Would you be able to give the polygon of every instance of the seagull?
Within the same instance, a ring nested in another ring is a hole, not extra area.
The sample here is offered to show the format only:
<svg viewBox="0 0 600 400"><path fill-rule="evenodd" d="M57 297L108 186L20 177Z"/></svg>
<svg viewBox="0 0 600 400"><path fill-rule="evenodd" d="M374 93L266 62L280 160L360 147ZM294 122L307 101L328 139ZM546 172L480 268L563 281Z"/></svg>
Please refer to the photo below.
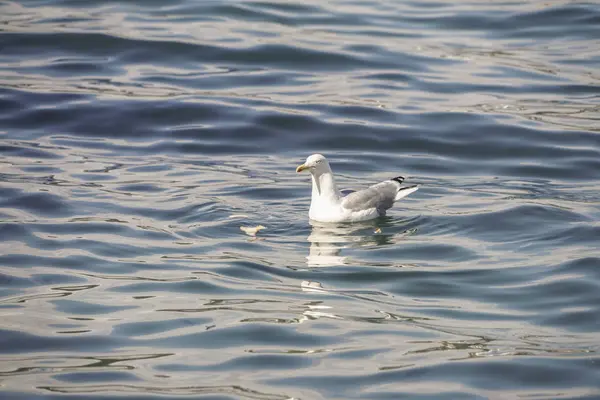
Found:
<svg viewBox="0 0 600 400"><path fill-rule="evenodd" d="M313 154L308 157L305 163L296 167L296 172L309 171L312 177L312 192L309 218L314 221L330 223L353 222L370 220L385 215L387 210L392 207L394 202L418 190L418 185L402 186L404 178L400 176L381 182L359 191L342 192L338 190L333 173L326 158L320 154Z"/></svg>

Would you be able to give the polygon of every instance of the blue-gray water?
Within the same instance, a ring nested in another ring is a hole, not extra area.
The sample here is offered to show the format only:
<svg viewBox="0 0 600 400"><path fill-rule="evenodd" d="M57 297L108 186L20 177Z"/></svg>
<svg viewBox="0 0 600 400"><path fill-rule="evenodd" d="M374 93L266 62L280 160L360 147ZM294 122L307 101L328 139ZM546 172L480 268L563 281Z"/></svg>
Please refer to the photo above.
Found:
<svg viewBox="0 0 600 400"><path fill-rule="evenodd" d="M24 0L0 2L0 397L14 399L115 398L289 399L506 398L600 398L600 4L575 1L318 1ZM385 219L348 226L311 226L308 220L310 180L293 169L314 151L328 155L343 187L358 188L401 174L422 188L394 207ZM259 225L267 227L252 238L239 228Z"/></svg>

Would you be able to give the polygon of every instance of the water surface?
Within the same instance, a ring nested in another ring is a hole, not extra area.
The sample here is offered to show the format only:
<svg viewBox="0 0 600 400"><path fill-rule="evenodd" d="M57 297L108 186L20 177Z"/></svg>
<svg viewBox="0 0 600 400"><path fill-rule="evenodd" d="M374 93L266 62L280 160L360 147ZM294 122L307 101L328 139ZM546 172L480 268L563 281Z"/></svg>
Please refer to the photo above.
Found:
<svg viewBox="0 0 600 400"><path fill-rule="evenodd" d="M383 1L286 2L268 1L127 1L38 0L0 3L0 392L11 399L108 398L298 399L497 398L600 398L600 39L600 6L595 2ZM309 223L310 180L293 170L314 151L327 154L342 186L357 189L400 174L422 187L377 221L351 225L322 225ZM259 225L267 227L253 238L239 228Z"/></svg>

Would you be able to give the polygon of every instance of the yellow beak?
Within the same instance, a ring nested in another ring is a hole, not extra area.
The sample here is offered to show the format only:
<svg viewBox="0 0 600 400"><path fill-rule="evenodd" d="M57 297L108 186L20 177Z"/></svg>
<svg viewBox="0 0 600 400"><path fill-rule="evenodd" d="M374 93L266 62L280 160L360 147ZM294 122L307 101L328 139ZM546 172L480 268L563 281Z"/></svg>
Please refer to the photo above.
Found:
<svg viewBox="0 0 600 400"><path fill-rule="evenodd" d="M303 171L304 170L309 169L309 167L304 164L301 165L300 165L296 168L296 172L299 173Z"/></svg>

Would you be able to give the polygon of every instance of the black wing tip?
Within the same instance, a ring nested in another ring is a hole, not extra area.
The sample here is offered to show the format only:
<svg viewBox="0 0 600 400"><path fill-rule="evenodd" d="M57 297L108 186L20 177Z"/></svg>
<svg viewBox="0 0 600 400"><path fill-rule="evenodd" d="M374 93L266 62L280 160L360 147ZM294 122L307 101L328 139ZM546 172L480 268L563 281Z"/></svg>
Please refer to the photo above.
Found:
<svg viewBox="0 0 600 400"><path fill-rule="evenodd" d="M390 180L395 181L401 184L405 179L403 176L398 176L393 178Z"/></svg>
<svg viewBox="0 0 600 400"><path fill-rule="evenodd" d="M399 192L405 190L414 189L412 188L417 188L420 186L418 185L413 185L409 186L403 187L399 189Z"/></svg>

